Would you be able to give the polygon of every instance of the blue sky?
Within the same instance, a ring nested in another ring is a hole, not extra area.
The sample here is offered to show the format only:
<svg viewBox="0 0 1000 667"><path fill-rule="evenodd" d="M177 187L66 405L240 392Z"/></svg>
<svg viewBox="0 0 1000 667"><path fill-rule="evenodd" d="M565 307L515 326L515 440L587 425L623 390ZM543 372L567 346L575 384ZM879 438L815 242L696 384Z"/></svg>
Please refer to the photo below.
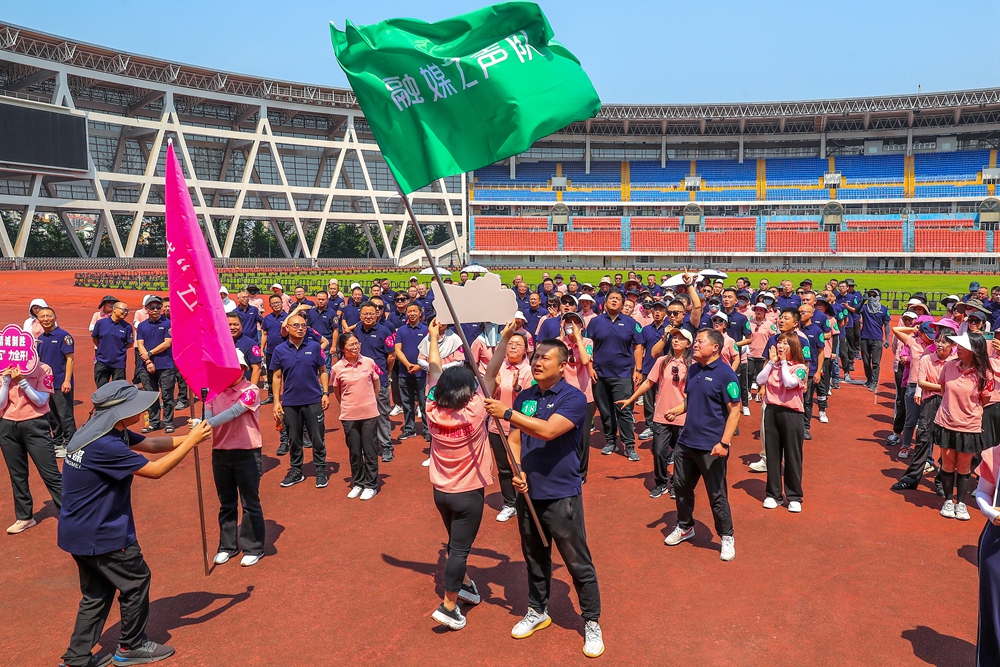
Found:
<svg viewBox="0 0 1000 667"><path fill-rule="evenodd" d="M579 57L605 103L680 103L758 101L844 97L912 92L990 87L1000 84L997 67L987 67L990 27L1000 23L1000 2L851 0L754 3L717 0L711 2L544 0L540 2L558 38ZM342 27L347 17L358 25L403 16L435 21L484 6L471 0L438 0L428 3L381 0L350 2L227 0L152 2L137 0L37 0L5 3L0 20L99 45L224 70L309 83L345 86L347 81L333 58L327 27L331 19Z"/></svg>

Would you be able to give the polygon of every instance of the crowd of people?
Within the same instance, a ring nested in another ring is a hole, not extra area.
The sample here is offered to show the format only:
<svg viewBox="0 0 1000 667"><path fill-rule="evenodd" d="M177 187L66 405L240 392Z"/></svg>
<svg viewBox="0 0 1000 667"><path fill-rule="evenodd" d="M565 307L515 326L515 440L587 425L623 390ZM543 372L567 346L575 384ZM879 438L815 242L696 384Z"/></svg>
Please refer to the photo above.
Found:
<svg viewBox="0 0 1000 667"><path fill-rule="evenodd" d="M370 501L379 493L379 466L393 463L396 445L418 436L430 445L424 464L448 538L444 594L433 620L458 631L467 621L458 603L477 604L482 600L465 564L484 515L484 491L496 476L503 500L496 521L516 520L528 573L528 610L511 632L519 640L547 626L552 542L560 552L576 588L585 625L584 653L594 658L604 652L597 576L586 538L582 495L590 466L591 436L603 429L601 454L641 462L636 441L651 441L652 499L667 496L676 503L677 518L664 543L671 547L693 538L696 487L703 480L725 562L737 556L727 480L730 447L744 417L759 417L761 453L749 470L767 475L763 508L801 513L805 506L803 442L812 439L813 423L829 424L833 395L844 383L879 391L883 353L892 350L895 397L893 432L887 442L907 469L892 489L905 492L932 476L943 517L969 521L969 492L988 521L980 548L983 608L979 642L999 655L1000 515L994 507L996 472L992 452L1000 437L1000 342L991 336L1000 312L1000 289L971 284L969 294L943 299L948 314L936 319L924 294L914 293L895 323L877 288L858 290L853 280L770 284L706 271L675 276L605 275L596 286L545 274L536 287L515 276L512 285L518 309L506 324L461 323L463 338L438 321L434 291L413 276L405 290L394 291L386 279L342 291L337 280L312 295L274 283L266 302L256 287L220 295L244 375L206 405L206 423L191 418L189 435L175 437L176 412L196 401L173 363L168 297L147 294L130 321L130 305L111 294L100 301L89 329L94 351L94 412L79 430L73 415L74 337L58 326L55 310L37 298L22 329L34 334L41 362L27 375L10 366L0 382L0 445L11 478L16 521L6 531L14 535L35 526L27 469L31 457L60 513L59 545L77 559L84 598L65 665L110 664L90 654L116 589L122 592L122 637L114 664L136 664L166 657L173 651L145 638L149 574L135 540L129 496L132 475L155 478L167 473L196 444L211 436L213 474L220 503L217 566L242 553L241 565L252 567L264 554L260 406L270 404L280 439L277 455L290 457L283 489L303 482L304 449L312 449L316 489L327 488L325 418L334 394L351 464L347 498ZM116 517L128 519L106 535L97 528ZM389 417L402 415L402 429L394 439ZM152 463L136 452L171 453ZM101 556L114 552L129 562L122 564Z"/></svg>

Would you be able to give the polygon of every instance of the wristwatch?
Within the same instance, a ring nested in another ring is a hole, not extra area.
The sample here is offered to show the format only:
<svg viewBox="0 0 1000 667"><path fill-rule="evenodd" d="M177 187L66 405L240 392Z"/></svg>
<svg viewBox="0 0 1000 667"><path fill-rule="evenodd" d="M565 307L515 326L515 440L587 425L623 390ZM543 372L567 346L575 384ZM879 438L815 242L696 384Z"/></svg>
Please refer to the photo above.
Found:
<svg viewBox="0 0 1000 667"><path fill-rule="evenodd" d="M509 422L510 421L512 417L513 411L510 407L505 412L503 416L504 420Z"/></svg>
<svg viewBox="0 0 1000 667"><path fill-rule="evenodd" d="M729 450L731 446L731 443L727 443L729 444L720 441L719 444L725 448L723 449Z"/></svg>

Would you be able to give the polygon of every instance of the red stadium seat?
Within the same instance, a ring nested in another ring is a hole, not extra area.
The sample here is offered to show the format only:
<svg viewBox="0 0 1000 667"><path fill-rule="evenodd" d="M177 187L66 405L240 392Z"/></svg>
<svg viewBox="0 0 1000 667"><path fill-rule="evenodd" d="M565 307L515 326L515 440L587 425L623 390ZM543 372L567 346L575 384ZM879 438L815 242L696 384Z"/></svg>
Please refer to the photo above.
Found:
<svg viewBox="0 0 1000 667"><path fill-rule="evenodd" d="M950 229L965 228L970 229L974 228L974 220L970 219L940 220L918 220L913 221L915 229Z"/></svg>
<svg viewBox="0 0 1000 667"><path fill-rule="evenodd" d="M727 229L731 230L746 229L755 229L757 222L756 217L705 217L705 229Z"/></svg>
<svg viewBox="0 0 1000 667"><path fill-rule="evenodd" d="M901 218L896 220L875 220L853 221L847 221L847 227L849 230L870 229L902 229L903 223Z"/></svg>
<svg viewBox="0 0 1000 667"><path fill-rule="evenodd" d="M947 229L914 229L914 252L974 252L979 253L986 252L986 231L954 231Z"/></svg>
<svg viewBox="0 0 1000 667"><path fill-rule="evenodd" d="M474 248L481 251L490 250L506 251L515 250L529 251L534 250L549 250L554 251L558 250L558 233L543 231L512 230L488 230L476 229L474 239Z"/></svg>
<svg viewBox="0 0 1000 667"><path fill-rule="evenodd" d="M680 219L676 217L630 217L630 225L632 230L652 230L675 231L679 229L680 225Z"/></svg>
<svg viewBox="0 0 1000 667"><path fill-rule="evenodd" d="M622 219L617 217L573 217L571 221L571 225L574 230L601 229L604 230L619 230L622 226Z"/></svg>
<svg viewBox="0 0 1000 667"><path fill-rule="evenodd" d="M637 252L641 251L658 252L666 251L679 252L688 252L690 248L690 235L686 232L673 232L661 231L641 230L632 232L631 236L632 242L632 251Z"/></svg>
<svg viewBox="0 0 1000 667"><path fill-rule="evenodd" d="M766 224L766 230L787 230L810 231L819 230L819 221L815 219L801 219L803 220L781 221L768 221Z"/></svg>
<svg viewBox="0 0 1000 667"><path fill-rule="evenodd" d="M725 230L719 231L695 232L695 250L699 252L756 252L756 233L752 231L740 231Z"/></svg>
<svg viewBox="0 0 1000 667"><path fill-rule="evenodd" d="M538 229L543 230L547 229L548 223L548 218L544 217L518 217L496 216L476 216L474 222L475 226L477 230L491 229Z"/></svg>
<svg viewBox="0 0 1000 667"><path fill-rule="evenodd" d="M768 231L766 235L766 252L794 252L817 253L830 253L829 233L818 231Z"/></svg>
<svg viewBox="0 0 1000 667"><path fill-rule="evenodd" d="M900 225L900 229L878 229L870 231L842 231L837 233L836 238L837 253L853 252L860 253L903 252L903 232Z"/></svg>
<svg viewBox="0 0 1000 667"><path fill-rule="evenodd" d="M621 231L577 231L575 232L565 232L563 236L564 250L569 251L599 251L620 252L622 248Z"/></svg>

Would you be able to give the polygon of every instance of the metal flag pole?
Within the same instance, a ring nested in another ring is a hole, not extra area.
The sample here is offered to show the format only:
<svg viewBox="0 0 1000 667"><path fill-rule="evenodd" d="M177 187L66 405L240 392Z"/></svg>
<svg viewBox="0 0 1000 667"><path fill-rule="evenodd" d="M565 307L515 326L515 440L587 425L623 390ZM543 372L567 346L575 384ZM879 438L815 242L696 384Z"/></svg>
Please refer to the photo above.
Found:
<svg viewBox="0 0 1000 667"><path fill-rule="evenodd" d="M423 233L418 224L411 206L408 196L396 185L417 235L420 244L433 271L434 279L440 287L441 292L454 324L455 331L459 336L466 351L470 351L471 347L464 332L452 302L446 290L437 265L433 258ZM515 475L519 477L522 473L521 467L515 459L503 428L498 428L499 435ZM544 546L548 547L548 540L530 498L527 494L523 494L526 505L539 533ZM490 396L489 392L476 364L470 364L484 396Z"/></svg>
<svg viewBox="0 0 1000 667"><path fill-rule="evenodd" d="M203 564L206 578L210 573L210 565L208 556L206 523L205 518L199 445L195 445L194 450L195 469L198 503L198 510L201 532ZM201 420L205 420L206 403L209 390L205 388L201 388ZM191 420L195 419L195 409L191 391L189 386L188 393L188 400Z"/></svg>

